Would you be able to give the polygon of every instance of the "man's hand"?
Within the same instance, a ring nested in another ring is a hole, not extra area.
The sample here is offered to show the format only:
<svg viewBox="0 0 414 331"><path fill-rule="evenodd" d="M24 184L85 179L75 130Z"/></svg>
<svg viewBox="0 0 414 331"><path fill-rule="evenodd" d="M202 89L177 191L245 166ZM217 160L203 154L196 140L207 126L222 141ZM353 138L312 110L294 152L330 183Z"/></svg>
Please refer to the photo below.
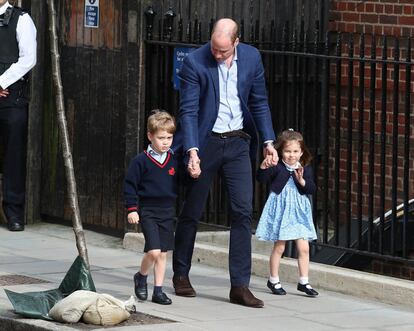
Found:
<svg viewBox="0 0 414 331"><path fill-rule="evenodd" d="M128 222L131 224L138 224L140 219L139 220L139 216L137 212L132 212L128 214Z"/></svg>
<svg viewBox="0 0 414 331"><path fill-rule="evenodd" d="M266 156L271 156L271 159L267 162L270 162L272 166L276 166L279 160L279 159L277 151L274 147L272 143L267 143L263 150L263 156L265 160L268 157Z"/></svg>
<svg viewBox="0 0 414 331"><path fill-rule="evenodd" d="M6 89L4 89L0 87L0 97L7 97L9 95L9 91Z"/></svg>
<svg viewBox="0 0 414 331"><path fill-rule="evenodd" d="M199 177L201 173L200 162L200 160L198 156L197 150L192 150L190 151L189 152L189 160L187 168L187 170L190 176L195 179Z"/></svg>

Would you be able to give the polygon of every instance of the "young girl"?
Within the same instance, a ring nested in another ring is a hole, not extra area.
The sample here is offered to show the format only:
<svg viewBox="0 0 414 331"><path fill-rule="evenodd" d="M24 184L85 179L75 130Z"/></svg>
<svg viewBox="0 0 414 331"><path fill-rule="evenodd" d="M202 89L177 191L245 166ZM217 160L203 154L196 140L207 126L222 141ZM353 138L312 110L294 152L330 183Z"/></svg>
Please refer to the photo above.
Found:
<svg viewBox="0 0 414 331"><path fill-rule="evenodd" d="M271 166L271 161L269 157L264 159L257 174L258 182L265 182L270 181L270 188L271 192L265 205L255 234L259 239L275 242L269 261L270 267L270 275L267 286L275 295L285 295L286 291L282 288L279 278L279 267L281 258L285 248L286 240L295 240L298 253L299 281L296 289L310 296L317 296L318 292L313 289L309 283L308 277L309 265L309 241L317 238L312 218L312 210L308 194L313 194L316 189L311 168L308 164L312 158L299 132L290 129L280 133L275 146L282 161L275 166Z"/></svg>

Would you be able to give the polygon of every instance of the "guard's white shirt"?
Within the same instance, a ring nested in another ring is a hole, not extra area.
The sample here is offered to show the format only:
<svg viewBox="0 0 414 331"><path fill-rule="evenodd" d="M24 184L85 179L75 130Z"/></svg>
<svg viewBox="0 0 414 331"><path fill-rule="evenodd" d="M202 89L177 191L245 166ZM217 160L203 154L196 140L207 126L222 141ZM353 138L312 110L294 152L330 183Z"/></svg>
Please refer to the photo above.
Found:
<svg viewBox="0 0 414 331"><path fill-rule="evenodd" d="M37 47L36 38L36 29L32 18L27 13L20 16L19 17L16 29L16 35L19 51L19 56L18 61L10 66L0 77L0 87L5 89L20 79L33 68L36 63L36 51ZM8 1L4 5L0 7L0 15L4 14L7 8L11 6Z"/></svg>

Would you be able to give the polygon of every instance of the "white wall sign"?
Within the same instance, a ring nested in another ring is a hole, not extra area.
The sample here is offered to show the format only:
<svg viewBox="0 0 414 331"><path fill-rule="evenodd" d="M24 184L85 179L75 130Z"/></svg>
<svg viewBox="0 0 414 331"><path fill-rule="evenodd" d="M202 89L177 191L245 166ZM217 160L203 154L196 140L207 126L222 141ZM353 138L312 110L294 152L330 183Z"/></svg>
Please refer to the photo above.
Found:
<svg viewBox="0 0 414 331"><path fill-rule="evenodd" d="M100 27L99 26L99 0L85 0L85 8L84 12L85 22L85 27L96 28Z"/></svg>

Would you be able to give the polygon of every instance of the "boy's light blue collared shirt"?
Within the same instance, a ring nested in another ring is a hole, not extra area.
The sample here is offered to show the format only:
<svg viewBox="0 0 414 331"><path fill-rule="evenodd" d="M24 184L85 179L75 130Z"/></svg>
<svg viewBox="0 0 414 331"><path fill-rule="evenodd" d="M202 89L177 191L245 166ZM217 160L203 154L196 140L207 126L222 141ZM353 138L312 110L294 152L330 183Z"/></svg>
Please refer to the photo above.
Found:
<svg viewBox="0 0 414 331"><path fill-rule="evenodd" d="M148 154L157 161L162 164L165 160L169 152L172 153L174 153L173 152L170 148L168 152L167 152L165 152L161 154L157 153L151 146L152 145L148 145L147 150Z"/></svg>
<svg viewBox="0 0 414 331"><path fill-rule="evenodd" d="M213 128L213 132L221 133L231 131L238 130L243 128L243 114L240 105L240 101L237 88L237 74L238 70L237 63L237 52L235 48L234 57L231 66L228 68L224 62L218 63L219 89L220 102L219 105L218 116Z"/></svg>

